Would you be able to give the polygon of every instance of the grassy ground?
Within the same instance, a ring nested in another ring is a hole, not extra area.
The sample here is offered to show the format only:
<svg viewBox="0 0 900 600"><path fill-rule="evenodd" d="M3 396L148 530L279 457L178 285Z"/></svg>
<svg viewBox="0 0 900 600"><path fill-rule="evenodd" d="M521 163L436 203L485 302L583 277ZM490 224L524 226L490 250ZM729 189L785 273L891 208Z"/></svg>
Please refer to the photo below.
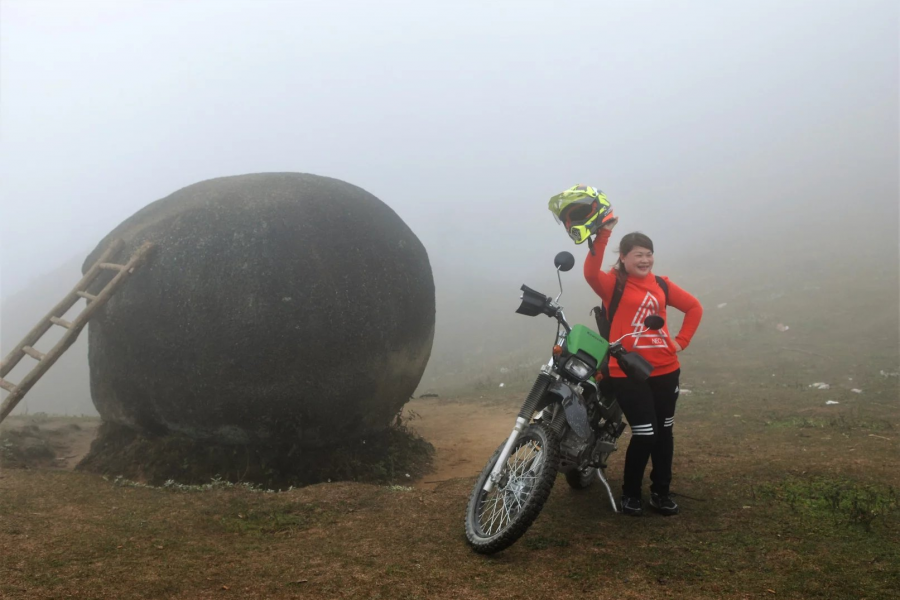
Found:
<svg viewBox="0 0 900 600"><path fill-rule="evenodd" d="M486 421L492 409L510 422L534 374L533 364L497 363L470 394L433 403L454 407L440 422L458 455L439 447L437 456L472 474L440 482L433 488L338 483L321 484L271 495L221 483L203 490L141 487L87 473L46 469L4 469L0 474L0 598L517 598L522 597L661 598L896 598L900 589L900 397L896 273L841 284L854 294L831 294L819 279L779 287L770 277L740 293L688 281L703 296L707 312L695 343L683 356L684 372L675 428L676 446L673 488L684 511L677 517L626 518L612 513L599 487L574 493L561 477L539 519L518 543L493 558L475 555L464 542L463 514L475 475L501 438L495 418L490 430L476 428L468 412ZM480 459L460 461L465 448L484 438L491 440ZM609 466L614 487L619 485L624 451ZM817 381L830 384L826 391L808 387Z"/></svg>
<svg viewBox="0 0 900 600"><path fill-rule="evenodd" d="M866 382L867 393L825 407L823 391L791 388L769 382L738 397L698 388L682 398L678 415L675 489L684 510L678 517L625 518L611 512L598 487L581 493L570 491L561 477L538 522L514 547L492 558L473 554L464 541L462 517L473 478L452 479L431 490L350 483L322 484L272 495L220 484L204 491L136 487L80 472L5 469L0 480L0 597L7 598L460 598L502 598L550 596L649 598L736 598L755 597L892 598L900 587L900 474L897 469L898 439L897 378L880 378ZM621 455L612 463L612 477L618 481Z"/></svg>

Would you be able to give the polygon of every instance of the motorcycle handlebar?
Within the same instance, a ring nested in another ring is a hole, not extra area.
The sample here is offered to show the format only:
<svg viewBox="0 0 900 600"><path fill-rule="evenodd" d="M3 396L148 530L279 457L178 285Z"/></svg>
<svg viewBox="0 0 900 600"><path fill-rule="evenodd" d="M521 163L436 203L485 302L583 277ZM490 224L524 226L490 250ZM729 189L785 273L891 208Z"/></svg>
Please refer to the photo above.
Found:
<svg viewBox="0 0 900 600"><path fill-rule="evenodd" d="M547 296L530 288L523 284L520 289L522 290L521 304L515 312L528 316L535 316L542 314L552 318L556 318L567 332L572 330L566 320L561 307L553 300Z"/></svg>
<svg viewBox="0 0 900 600"><path fill-rule="evenodd" d="M615 358L619 366L627 377L640 381L644 381L649 377L653 370L653 366L646 359L636 352L627 352L621 344L620 340L611 345L609 352L611 357Z"/></svg>

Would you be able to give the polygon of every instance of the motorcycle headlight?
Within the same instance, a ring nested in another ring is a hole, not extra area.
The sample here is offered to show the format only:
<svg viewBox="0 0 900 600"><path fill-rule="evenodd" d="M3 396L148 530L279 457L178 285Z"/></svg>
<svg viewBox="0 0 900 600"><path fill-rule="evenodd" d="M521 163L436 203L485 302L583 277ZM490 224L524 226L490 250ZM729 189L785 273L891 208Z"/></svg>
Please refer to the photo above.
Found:
<svg viewBox="0 0 900 600"><path fill-rule="evenodd" d="M591 367L583 361L572 356L565 364L565 371L576 379L580 381L586 380L592 372Z"/></svg>

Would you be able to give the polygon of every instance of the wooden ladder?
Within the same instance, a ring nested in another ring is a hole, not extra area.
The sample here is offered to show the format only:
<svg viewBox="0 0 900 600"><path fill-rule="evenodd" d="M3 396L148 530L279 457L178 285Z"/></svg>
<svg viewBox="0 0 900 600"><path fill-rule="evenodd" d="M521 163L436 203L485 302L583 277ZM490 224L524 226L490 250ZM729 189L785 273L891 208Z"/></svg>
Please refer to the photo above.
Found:
<svg viewBox="0 0 900 600"><path fill-rule="evenodd" d="M9 392L0 409L0 423L8 416L18 403L40 378L76 340L78 335L95 312L105 304L134 270L142 264L153 245L147 242L136 250L125 265L107 262L125 245L121 239L115 239L73 289L50 311L0 363L0 387ZM45 354L35 349L34 345L54 324L67 330L57 344ZM26 355L39 362L17 385L3 379ZM86 291L103 271L115 271L115 276L95 295ZM61 319L82 297L88 302L86 308L71 322Z"/></svg>

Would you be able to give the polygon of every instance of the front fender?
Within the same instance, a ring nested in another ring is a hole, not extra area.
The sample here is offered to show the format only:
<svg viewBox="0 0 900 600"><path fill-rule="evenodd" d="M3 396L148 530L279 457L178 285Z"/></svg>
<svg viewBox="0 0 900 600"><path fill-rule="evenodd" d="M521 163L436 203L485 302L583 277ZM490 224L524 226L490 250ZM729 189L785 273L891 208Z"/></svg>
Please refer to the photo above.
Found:
<svg viewBox="0 0 900 600"><path fill-rule="evenodd" d="M589 423L588 416L583 397L574 389L569 385L560 381L554 381L550 386L546 394L551 397L551 401L558 401L563 406L567 422L578 437L586 440L590 438L591 430Z"/></svg>

